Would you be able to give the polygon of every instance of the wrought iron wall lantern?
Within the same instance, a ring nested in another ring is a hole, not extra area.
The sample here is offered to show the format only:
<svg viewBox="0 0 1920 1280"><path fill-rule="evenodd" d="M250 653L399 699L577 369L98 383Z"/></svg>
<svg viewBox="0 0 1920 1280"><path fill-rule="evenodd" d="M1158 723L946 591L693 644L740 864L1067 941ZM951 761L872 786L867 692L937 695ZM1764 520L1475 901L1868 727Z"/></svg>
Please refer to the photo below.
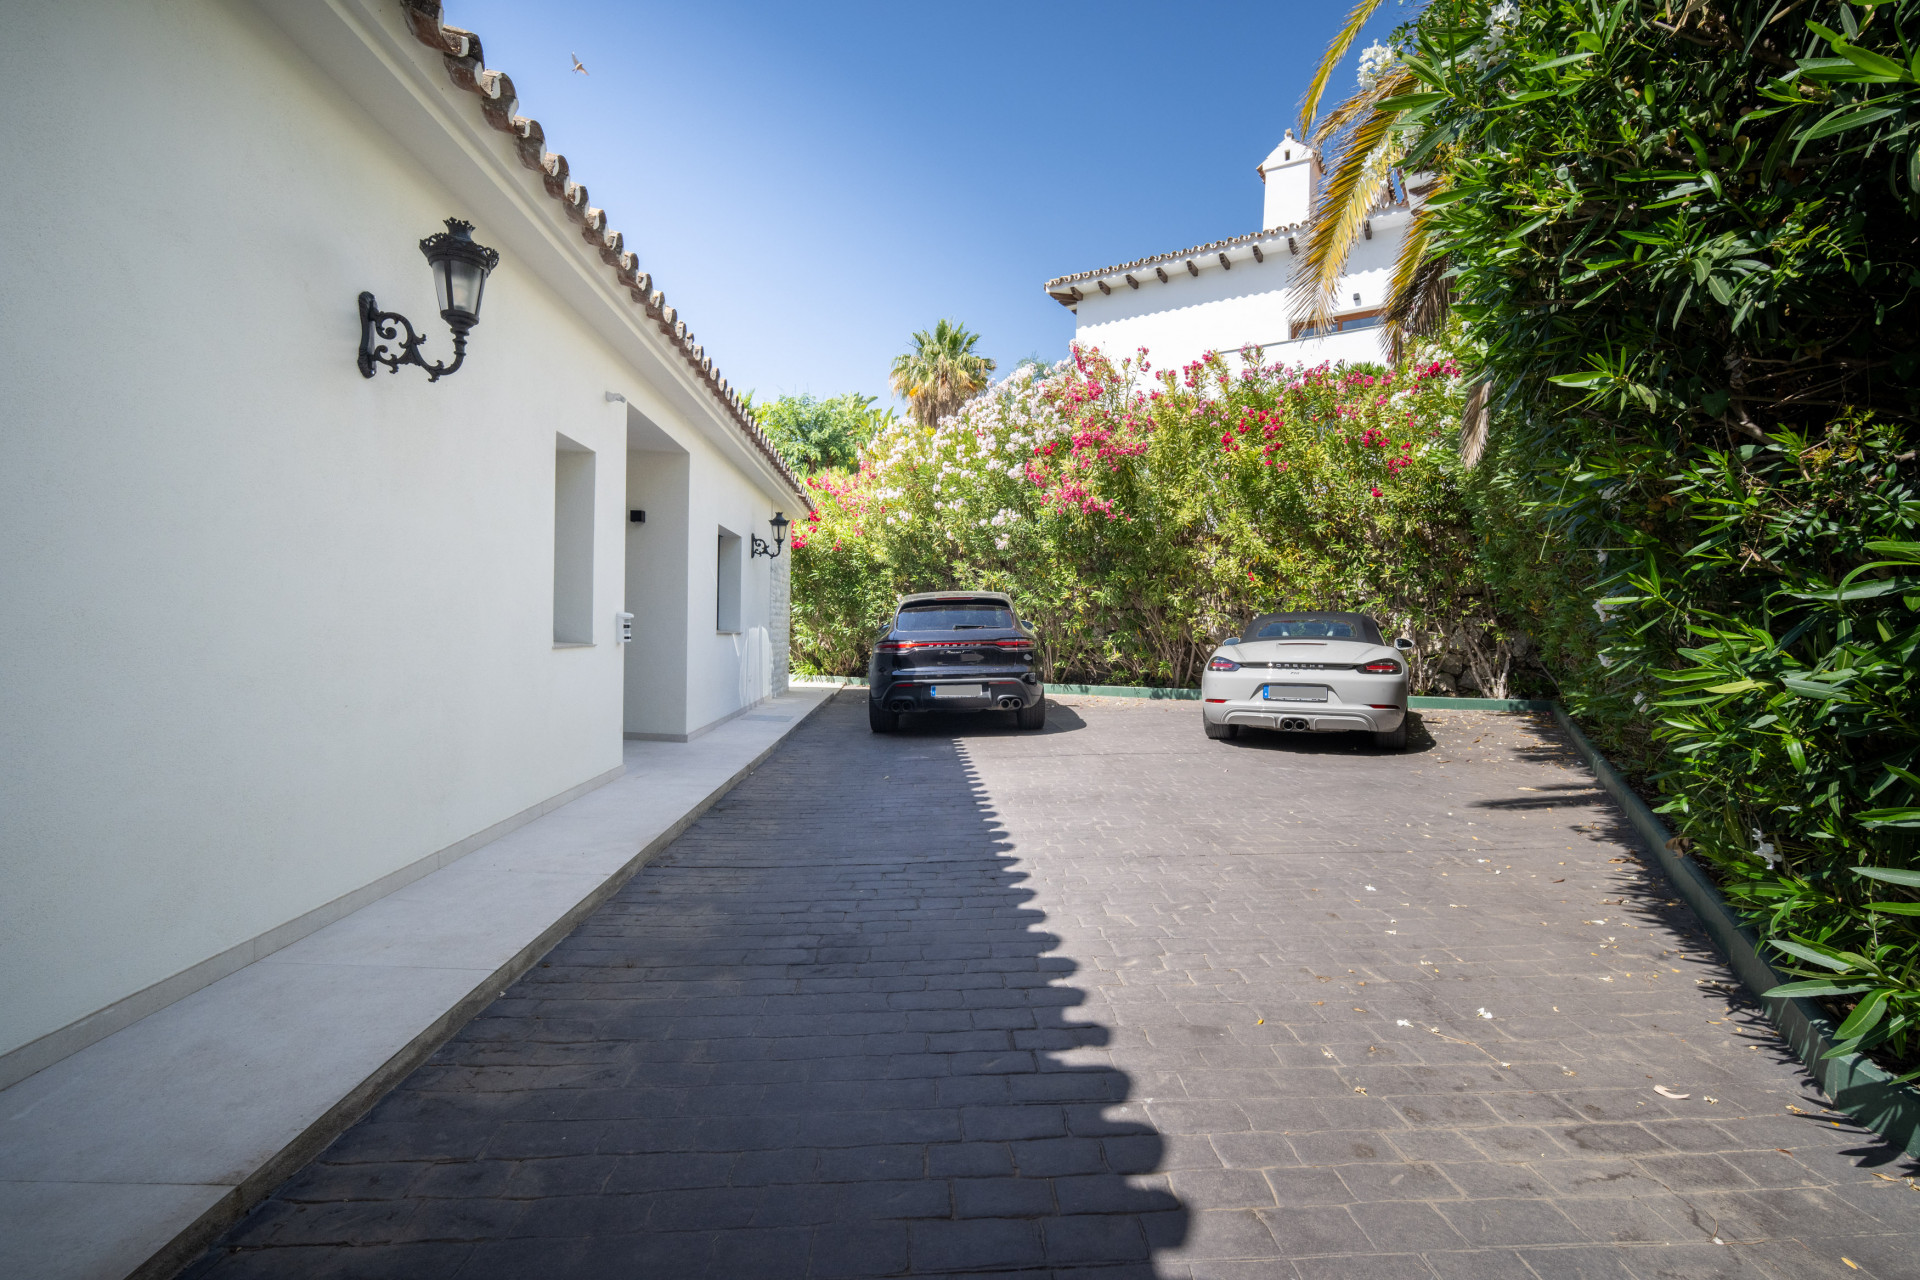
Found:
<svg viewBox="0 0 1920 1280"><path fill-rule="evenodd" d="M782 552L788 526L791 522L785 517L783 512L776 512L769 522L775 534L775 541L771 545L756 535L751 537L750 558L761 556L777 558Z"/></svg>
<svg viewBox="0 0 1920 1280"><path fill-rule="evenodd" d="M500 259L497 251L471 240L472 223L452 217L445 221L446 229L423 239L419 246L432 271L441 315L453 333L454 360L429 364L418 351L424 340L402 314L381 311L371 291L358 295L362 332L357 364L364 377L373 378L377 364L396 372L401 365L410 364L424 368L431 382L455 372L465 359L467 333L478 323L482 296L487 277Z"/></svg>

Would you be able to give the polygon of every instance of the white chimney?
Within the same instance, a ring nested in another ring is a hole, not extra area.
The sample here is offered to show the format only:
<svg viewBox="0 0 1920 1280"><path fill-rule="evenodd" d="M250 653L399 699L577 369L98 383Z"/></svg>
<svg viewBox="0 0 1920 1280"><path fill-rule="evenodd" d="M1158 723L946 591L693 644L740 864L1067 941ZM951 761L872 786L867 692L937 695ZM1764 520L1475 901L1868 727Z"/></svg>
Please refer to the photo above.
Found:
<svg viewBox="0 0 1920 1280"><path fill-rule="evenodd" d="M1259 168L1265 188L1264 209L1264 229L1273 229L1297 224L1307 219L1317 195L1322 173L1319 156L1315 150L1293 137L1289 128L1280 144L1275 147Z"/></svg>

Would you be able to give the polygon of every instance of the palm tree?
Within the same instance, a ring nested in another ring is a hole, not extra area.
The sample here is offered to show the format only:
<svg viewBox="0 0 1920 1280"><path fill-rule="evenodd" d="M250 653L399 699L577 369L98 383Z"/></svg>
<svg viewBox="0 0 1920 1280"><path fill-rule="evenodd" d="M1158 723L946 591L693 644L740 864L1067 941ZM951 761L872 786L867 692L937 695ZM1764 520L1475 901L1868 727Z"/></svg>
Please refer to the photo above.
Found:
<svg viewBox="0 0 1920 1280"><path fill-rule="evenodd" d="M1404 154L1402 134L1395 128L1411 105L1405 97L1420 88L1419 78L1403 64L1390 64L1316 125L1315 115L1329 77L1383 0L1358 0L1323 56L1302 103L1301 134L1317 147L1344 135L1344 143L1320 201L1310 216L1307 252L1296 287L1301 312L1322 325L1331 317L1345 263L1368 218ZM1396 353L1407 335L1430 331L1445 312L1444 260L1428 260L1429 216L1424 206L1414 212L1394 270L1386 323ZM1412 194L1431 195L1439 189L1430 185Z"/></svg>
<svg viewBox="0 0 1920 1280"><path fill-rule="evenodd" d="M1296 286L1300 310L1319 324L1331 316L1345 263L1370 211L1406 153L1404 132L1397 127L1421 106L1423 81L1403 63L1391 62L1315 127L1314 116L1329 76L1383 0L1358 0L1324 55L1303 101L1301 133L1317 146L1345 131L1345 142L1319 205L1310 214L1307 251ZM1444 328L1452 305L1448 279L1450 255L1433 244L1431 204L1423 203L1412 215L1394 267L1384 319L1394 358L1398 359L1408 339L1433 336ZM1463 414L1459 451L1464 466L1474 466L1485 449L1490 420L1491 385L1480 379L1471 387ZM1400 175L1410 195L1432 198L1449 186L1443 162L1435 175ZM1433 165L1431 139L1415 147Z"/></svg>
<svg viewBox="0 0 1920 1280"><path fill-rule="evenodd" d="M980 337L943 318L932 330L913 333L913 349L894 360L890 378L890 388L908 399L911 413L918 422L929 425L950 414L985 385L995 366L995 361L972 351Z"/></svg>

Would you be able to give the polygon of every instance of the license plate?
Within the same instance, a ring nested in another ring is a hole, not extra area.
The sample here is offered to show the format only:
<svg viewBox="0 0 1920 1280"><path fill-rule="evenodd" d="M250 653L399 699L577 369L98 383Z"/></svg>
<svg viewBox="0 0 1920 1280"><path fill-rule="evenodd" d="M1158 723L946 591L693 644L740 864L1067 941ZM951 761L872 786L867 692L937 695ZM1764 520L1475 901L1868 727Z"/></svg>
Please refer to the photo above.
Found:
<svg viewBox="0 0 1920 1280"><path fill-rule="evenodd" d="M985 685L971 684L969 685L934 685L929 688L930 696L936 699L947 698L980 698L986 695Z"/></svg>
<svg viewBox="0 0 1920 1280"><path fill-rule="evenodd" d="M1272 684L1265 686L1264 697L1268 700L1276 700L1324 703L1328 700L1328 689L1322 686Z"/></svg>

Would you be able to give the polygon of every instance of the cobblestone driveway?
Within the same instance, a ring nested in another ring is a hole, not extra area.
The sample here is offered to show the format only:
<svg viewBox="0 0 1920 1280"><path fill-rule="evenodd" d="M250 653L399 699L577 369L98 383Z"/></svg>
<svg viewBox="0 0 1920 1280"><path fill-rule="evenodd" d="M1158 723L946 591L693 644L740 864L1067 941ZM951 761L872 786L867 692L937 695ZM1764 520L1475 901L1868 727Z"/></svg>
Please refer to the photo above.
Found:
<svg viewBox="0 0 1920 1280"><path fill-rule="evenodd" d="M1434 712L1405 757L1323 740L1206 741L1192 705L1066 699L1042 736L962 718L872 737L857 693L842 695L574 935L235 1231L192 1274L200 1276L799 1278L898 1275L1431 1278L1920 1276L1920 1200L1904 1159L1831 1115L1631 849L1604 797L1547 727L1523 717Z"/></svg>

